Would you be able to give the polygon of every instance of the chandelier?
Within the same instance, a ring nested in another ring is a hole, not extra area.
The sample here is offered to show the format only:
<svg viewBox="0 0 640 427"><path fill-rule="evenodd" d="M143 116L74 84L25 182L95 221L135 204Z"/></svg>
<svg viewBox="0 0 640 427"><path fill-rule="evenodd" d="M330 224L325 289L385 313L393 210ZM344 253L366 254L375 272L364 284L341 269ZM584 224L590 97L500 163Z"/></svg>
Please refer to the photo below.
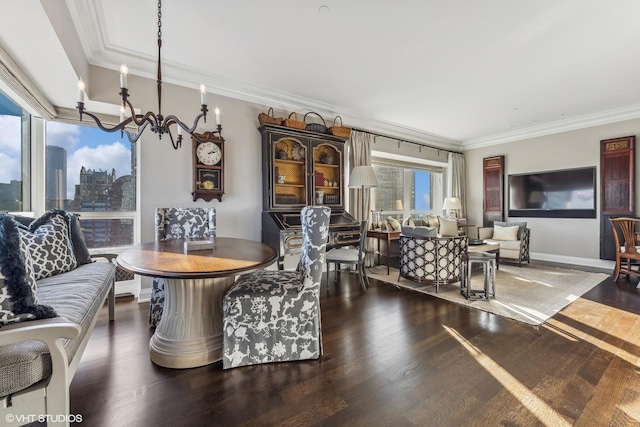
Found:
<svg viewBox="0 0 640 427"><path fill-rule="evenodd" d="M120 123L112 127L104 126L96 115L86 111L84 107L85 85L81 78L78 83L78 98L77 107L81 122L84 114L91 117L100 129L107 132L121 131L121 135L126 134L130 142L135 143L148 125L152 131L158 134L160 140L163 134L168 134L174 149L180 148L182 140L182 130L186 132L199 142L206 142L194 132L199 121L203 117L205 124L208 110L206 102L206 87L200 84L201 112L195 119L191 128L174 115L163 116L161 106L162 99L161 95L162 87L161 64L162 32L161 12L162 2L158 0L158 37L157 41L158 47L157 80L158 104L158 114L148 111L145 115L135 113L134 107L128 99L127 77L128 69L124 63L120 68L120 92L122 103L120 109ZM215 107L217 130L213 132L221 136L220 111ZM129 132L126 128L132 121L138 128L136 133ZM174 123L177 127L177 137L175 142L170 128ZM128 112L130 117L125 117Z"/></svg>

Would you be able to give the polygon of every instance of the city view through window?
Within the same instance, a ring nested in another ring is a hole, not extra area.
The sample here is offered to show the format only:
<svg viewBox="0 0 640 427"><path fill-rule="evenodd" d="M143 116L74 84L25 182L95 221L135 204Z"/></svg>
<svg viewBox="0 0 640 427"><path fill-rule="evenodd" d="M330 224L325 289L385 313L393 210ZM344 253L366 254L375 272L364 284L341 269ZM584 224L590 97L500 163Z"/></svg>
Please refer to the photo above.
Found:
<svg viewBox="0 0 640 427"><path fill-rule="evenodd" d="M57 208L75 212L134 212L136 208L136 147L118 133L108 133L96 128L48 121L46 125L46 209ZM83 229L88 245L94 248L132 245L133 241L133 219L119 219L106 217L97 219L93 218L82 219Z"/></svg>
<svg viewBox="0 0 640 427"><path fill-rule="evenodd" d="M375 164L373 164L378 183L378 187L373 188L372 207L373 211L396 212L402 217L412 214L425 214L435 208L432 199L432 179L434 175L442 175L428 171Z"/></svg>
<svg viewBox="0 0 640 427"><path fill-rule="evenodd" d="M46 121L44 135L46 147L45 170L30 171L31 157L41 155L32 148L37 145L31 138L31 115L0 92L0 211L21 212L32 211L31 199L43 201L46 209L57 208L80 213L85 237L90 248L128 246L133 244L136 207L136 147L118 133L108 133L92 127ZM34 183L45 174L45 189L35 189ZM41 134L36 132L34 138Z"/></svg>

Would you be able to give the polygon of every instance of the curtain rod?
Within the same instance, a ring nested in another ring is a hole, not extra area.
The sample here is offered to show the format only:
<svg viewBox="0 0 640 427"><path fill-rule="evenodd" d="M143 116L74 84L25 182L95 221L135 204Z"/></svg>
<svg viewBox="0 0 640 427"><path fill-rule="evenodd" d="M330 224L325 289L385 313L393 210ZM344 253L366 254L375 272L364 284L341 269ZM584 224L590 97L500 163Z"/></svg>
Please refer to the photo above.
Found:
<svg viewBox="0 0 640 427"><path fill-rule="evenodd" d="M450 150L438 147L436 147L425 144L407 140L373 132L367 130L356 128L351 128L353 130L369 134L375 136L386 138L388 139L411 144L436 150L450 153L463 154L459 151Z"/></svg>

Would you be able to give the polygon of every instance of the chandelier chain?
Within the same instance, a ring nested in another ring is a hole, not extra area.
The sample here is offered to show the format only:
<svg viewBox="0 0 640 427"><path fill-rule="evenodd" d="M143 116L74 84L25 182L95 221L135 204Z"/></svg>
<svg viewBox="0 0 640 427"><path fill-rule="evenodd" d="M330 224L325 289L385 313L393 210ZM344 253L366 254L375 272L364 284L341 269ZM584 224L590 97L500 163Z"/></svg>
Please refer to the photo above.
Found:
<svg viewBox="0 0 640 427"><path fill-rule="evenodd" d="M162 4L161 0L158 0L158 10L157 14L158 18L158 39L161 39L162 37L162 24L161 20L162 18L162 14L161 10Z"/></svg>

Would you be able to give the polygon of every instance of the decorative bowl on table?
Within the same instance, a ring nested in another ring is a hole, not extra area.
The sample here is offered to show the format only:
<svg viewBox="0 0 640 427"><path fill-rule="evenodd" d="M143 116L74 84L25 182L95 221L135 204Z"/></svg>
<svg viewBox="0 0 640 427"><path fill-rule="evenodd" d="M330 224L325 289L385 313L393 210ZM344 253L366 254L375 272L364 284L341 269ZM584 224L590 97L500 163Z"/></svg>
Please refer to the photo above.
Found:
<svg viewBox="0 0 640 427"><path fill-rule="evenodd" d="M469 239L469 245L480 245L485 244L485 241L481 239Z"/></svg>

